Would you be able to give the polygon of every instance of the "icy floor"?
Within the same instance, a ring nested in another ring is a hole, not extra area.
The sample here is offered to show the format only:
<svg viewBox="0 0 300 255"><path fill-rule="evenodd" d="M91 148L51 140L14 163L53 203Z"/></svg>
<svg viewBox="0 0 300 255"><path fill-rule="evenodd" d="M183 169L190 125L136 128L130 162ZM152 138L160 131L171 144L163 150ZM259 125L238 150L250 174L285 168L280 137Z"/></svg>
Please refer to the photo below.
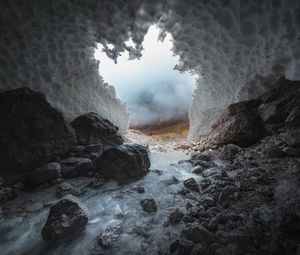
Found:
<svg viewBox="0 0 300 255"><path fill-rule="evenodd" d="M179 160L189 158L184 152L174 151L172 152L151 152L151 170L159 170L163 171L161 176L154 171L152 171L142 179L130 184L120 186L115 182L110 181L106 183L100 188L96 190L90 190L83 195L79 199L86 208L89 217L89 221L86 230L72 239L54 248L48 248L41 237L41 231L48 215L49 207L33 212L22 212L20 216L0 220L0 239L1 247L0 254L7 255L28 254L32 255L37 254L78 254L82 255L87 254L142 254L163 254L163 251L167 251L171 242L179 235L183 226L182 224L167 227L163 226L164 222L168 219L169 214L177 208L184 212L185 210L185 205L181 195L175 195L183 186L182 181L192 176L197 180L199 177L191 173L191 166L187 164L176 165ZM113 223L120 223L123 229L121 236L109 249L95 248L95 239L108 225ZM143 211L140 202L143 198L154 198L158 206L158 211L154 214L149 214ZM145 193L141 194L132 189L137 186L143 186L145 189ZM178 184L173 184L173 175L181 182ZM54 198L53 193L51 193L52 201ZM43 192L40 195L42 201ZM48 197L50 193L48 190Z"/></svg>

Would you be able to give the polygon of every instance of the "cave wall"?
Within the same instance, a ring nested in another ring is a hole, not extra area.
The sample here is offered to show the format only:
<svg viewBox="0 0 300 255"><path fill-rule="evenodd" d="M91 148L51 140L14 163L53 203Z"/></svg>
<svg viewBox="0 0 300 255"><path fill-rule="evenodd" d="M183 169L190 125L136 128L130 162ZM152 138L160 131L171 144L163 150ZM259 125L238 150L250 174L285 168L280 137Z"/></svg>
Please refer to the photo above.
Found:
<svg viewBox="0 0 300 255"><path fill-rule="evenodd" d="M106 53L112 58L116 59L119 53L125 50L130 51L132 57L140 57L141 43L146 32L151 23L156 22L163 29L171 33L174 39L174 53L180 55L181 61L176 68L180 70L191 70L199 75L199 78L189 113L190 125L190 139L195 139L207 130L216 116L230 103L255 97L264 91L270 79L285 75L289 80L300 79L300 0L223 0L195 0L183 1L169 0L163 1L153 0L149 1L133 0L129 1L119 0L59 0L55 1L45 0L1 0L0 29L1 34L0 43L0 84L2 90L23 86L27 86L45 93L49 101L62 111L71 119L83 112L95 111L114 122L124 132L127 126L128 116L124 104L117 99L113 88L105 84L98 73L98 64L93 57L94 51L97 43L110 43L116 46L111 50L106 47ZM124 43L131 35L137 47L126 47Z"/></svg>

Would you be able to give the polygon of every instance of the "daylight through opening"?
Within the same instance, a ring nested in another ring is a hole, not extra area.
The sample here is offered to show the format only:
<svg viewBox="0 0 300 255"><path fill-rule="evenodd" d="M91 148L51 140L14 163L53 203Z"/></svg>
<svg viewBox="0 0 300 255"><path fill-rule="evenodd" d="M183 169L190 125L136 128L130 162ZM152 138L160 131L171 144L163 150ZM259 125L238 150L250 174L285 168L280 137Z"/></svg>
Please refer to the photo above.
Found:
<svg viewBox="0 0 300 255"><path fill-rule="evenodd" d="M174 55L172 50L173 46L172 38L171 34L167 34L162 41L159 37L160 29L154 25L149 28L144 38L142 55L140 59L130 59L129 52L125 52L119 56L116 63L110 58L106 54L103 50L103 46L99 44L94 56L99 62L99 71L105 82L114 86L118 97L123 101L126 102L127 108L130 114L129 127L151 133L159 129L164 129L166 132L172 130L179 132L188 132L188 110L192 101L192 95L195 88L196 76L188 72L182 73L174 69L179 62L179 57ZM134 46L130 39L126 44L128 46ZM112 49L112 45L107 46Z"/></svg>

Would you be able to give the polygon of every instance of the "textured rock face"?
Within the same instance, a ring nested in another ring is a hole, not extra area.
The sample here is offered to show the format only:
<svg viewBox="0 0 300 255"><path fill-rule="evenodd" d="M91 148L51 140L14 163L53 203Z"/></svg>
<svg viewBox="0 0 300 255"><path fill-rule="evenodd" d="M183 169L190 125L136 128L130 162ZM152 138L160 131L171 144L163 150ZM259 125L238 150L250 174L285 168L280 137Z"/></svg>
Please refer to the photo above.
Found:
<svg viewBox="0 0 300 255"><path fill-rule="evenodd" d="M18 89L6 92L0 94L0 151L1 169L3 176L12 174L18 172L24 173L32 170L44 164L52 161L59 157L63 156L76 144L76 140L74 131L71 127L65 120L62 114L55 109L48 103L43 95L26 88Z"/></svg>
<svg viewBox="0 0 300 255"><path fill-rule="evenodd" d="M62 199L56 204L51 207L47 221L42 230L42 236L44 240L50 243L55 243L60 241L65 238L69 237L83 231L88 221L88 218L86 214L79 204L71 199Z"/></svg>
<svg viewBox="0 0 300 255"><path fill-rule="evenodd" d="M145 176L147 172L150 167L150 162L148 154L146 148L140 145L136 144L125 144L118 147L112 148L102 154L96 161L96 167L105 178L112 178L117 180L122 181L133 178L139 178Z"/></svg>
<svg viewBox="0 0 300 255"><path fill-rule="evenodd" d="M260 102L259 100L251 100L230 105L221 115L214 124L209 131L208 134L200 138L200 143L202 143L202 149L210 148L219 147L223 145L232 143L241 146L248 146L252 144L264 136L266 132L263 121L257 116L256 111L258 106Z"/></svg>
<svg viewBox="0 0 300 255"><path fill-rule="evenodd" d="M60 161L61 169L61 173L63 177L67 178L81 176L85 176L87 175L89 171L95 171L93 163L90 159L86 158L76 157L69 157Z"/></svg>
<svg viewBox="0 0 300 255"><path fill-rule="evenodd" d="M213 120L225 107L231 103L256 97L264 91L264 77L283 75L290 79L300 79L299 62L299 34L300 20L298 15L300 6L299 0L290 0L288 5L283 0L273 1L246 1L242 0L222 1L217 0L203 1L157 0L149 2L137 0L129 1L89 0L85 1L73 0L58 1L44 0L43 2L31 0L22 0L18 1L1 1L1 24L0 31L1 35L0 54L1 63L0 82L3 90L22 85L26 82L33 88L44 92L52 104L63 111L68 117L73 118L83 113L93 111L110 120L120 128L121 132L125 131L128 117L123 104L116 98L114 89L105 84L98 74L98 63L92 58L97 41L103 43L107 54L113 58L125 49L130 52L131 57L140 56L141 43L150 23L156 22L165 30L171 33L174 39L174 52L180 55L182 61L175 67L182 70L193 69L200 76L190 112L190 138L195 139L209 129ZM132 33L133 42L137 43L136 47L127 47L124 43L128 37ZM115 48L109 50L108 43L114 44Z"/></svg>
<svg viewBox="0 0 300 255"><path fill-rule="evenodd" d="M95 113L89 113L80 116L70 123L75 130L77 138L79 144L84 145L88 145L101 143L105 146L117 146L123 144L123 139L118 133L119 128L114 125L108 120L101 117Z"/></svg>

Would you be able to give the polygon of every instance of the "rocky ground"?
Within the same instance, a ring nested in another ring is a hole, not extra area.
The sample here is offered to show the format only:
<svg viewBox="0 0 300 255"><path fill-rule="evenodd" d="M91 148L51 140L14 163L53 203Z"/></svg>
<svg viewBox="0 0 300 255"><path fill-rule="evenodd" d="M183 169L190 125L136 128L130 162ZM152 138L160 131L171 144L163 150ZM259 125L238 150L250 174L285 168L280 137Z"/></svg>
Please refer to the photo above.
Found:
<svg viewBox="0 0 300 255"><path fill-rule="evenodd" d="M0 94L0 118L4 121L0 128L0 159L5 163L1 166L0 191L0 241L10 248L14 246L11 236L15 235L24 248L31 245L23 242L22 231L26 234L25 239L33 233L26 232L30 216L34 225L42 226L36 248L36 254L52 254L45 243L52 247L59 247L56 251L64 248L64 254L72 249L74 239L81 244L80 234L93 247L84 252L87 254L114 254L126 254L135 249L131 254L140 254L144 246L146 254L172 254L261 255L300 255L300 91L299 83L282 79L260 98L231 105L219 117L206 135L201 136L196 143L187 143L182 140L164 141L135 130L128 130L125 140L134 144L124 144L116 126L94 113L87 113L68 123L63 116L48 104L42 95L25 88ZM160 154L159 161L164 161L167 154L181 150L190 157L173 164L159 166L156 161L150 162L149 155ZM20 233L11 234L14 219L27 222ZM96 222L97 237L90 234L91 228ZM131 246L139 240L144 240L140 246ZM112 178L117 184L105 186ZM107 225L105 216L115 221ZM142 222L138 232L135 227L136 222ZM3 254L17 254L7 249ZM102 207L101 214L97 214L97 207ZM84 207L88 203L93 212ZM29 254L18 249L19 254ZM120 243L128 245L120 249ZM51 129L54 122L58 125ZM127 222L124 228L122 221ZM150 167L150 163L158 167Z"/></svg>

